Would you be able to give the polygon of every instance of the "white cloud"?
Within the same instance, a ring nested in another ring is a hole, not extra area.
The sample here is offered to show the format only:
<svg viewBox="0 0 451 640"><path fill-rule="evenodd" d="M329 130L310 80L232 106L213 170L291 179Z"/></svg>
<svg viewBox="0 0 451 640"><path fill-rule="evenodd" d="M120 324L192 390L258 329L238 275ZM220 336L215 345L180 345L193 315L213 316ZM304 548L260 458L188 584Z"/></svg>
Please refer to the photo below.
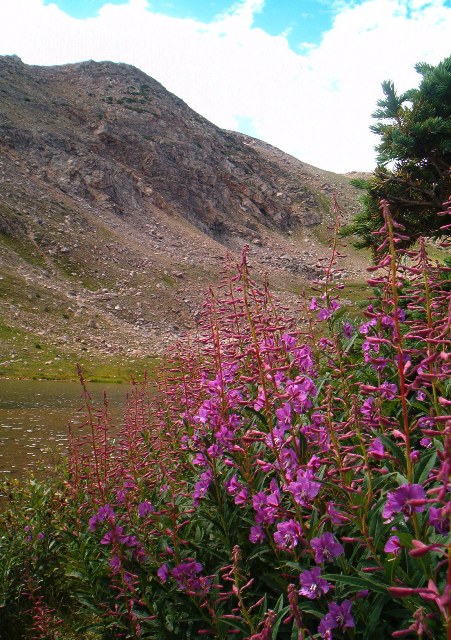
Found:
<svg viewBox="0 0 451 640"><path fill-rule="evenodd" d="M435 64L448 55L451 29L451 10L445 7L445 0L367 0L358 6L345 2L336 5L336 16L331 30L325 33L319 47L306 46L296 54L289 46L286 35L272 36L253 26L253 16L263 8L264 0L246 0L233 4L229 10L209 24L190 19L178 19L154 12L147 0L131 0L125 5L104 4L97 17L81 20L73 19L52 4L44 6L42 0L3 0L0 27L0 54L16 53L29 64L59 64L87 59L121 61L136 65L183 99L194 109L220 126L233 129L241 122L251 122L257 136L311 164L330 170L341 171L370 169L374 163L373 146L378 140L367 130L380 93L380 82L390 77L401 90L416 85L418 78L412 67L417 61L425 61Z"/></svg>

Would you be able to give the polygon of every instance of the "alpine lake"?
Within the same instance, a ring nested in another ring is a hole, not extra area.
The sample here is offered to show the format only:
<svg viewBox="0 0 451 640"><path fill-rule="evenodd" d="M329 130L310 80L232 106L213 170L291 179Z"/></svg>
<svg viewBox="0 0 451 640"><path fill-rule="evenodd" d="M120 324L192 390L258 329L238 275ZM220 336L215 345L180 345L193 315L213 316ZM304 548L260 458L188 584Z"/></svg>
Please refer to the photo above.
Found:
<svg viewBox="0 0 451 640"><path fill-rule="evenodd" d="M21 480L31 473L39 474L52 472L58 462L67 453L68 443L69 423L76 431L86 420L86 412L80 383L65 381L0 379L0 481ZM108 400L108 412L115 427L120 426L124 412L126 396L131 387L125 384L90 383L87 388L94 407L99 408L103 405L104 393Z"/></svg>

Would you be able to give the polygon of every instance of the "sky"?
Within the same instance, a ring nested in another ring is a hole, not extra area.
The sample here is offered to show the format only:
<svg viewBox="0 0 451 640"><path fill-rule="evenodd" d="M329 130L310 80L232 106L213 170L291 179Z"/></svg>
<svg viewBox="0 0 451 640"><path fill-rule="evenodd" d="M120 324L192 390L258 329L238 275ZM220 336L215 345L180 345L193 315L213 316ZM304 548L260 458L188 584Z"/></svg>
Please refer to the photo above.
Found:
<svg viewBox="0 0 451 640"><path fill-rule="evenodd" d="M451 54L451 0L108 0L0 0L0 55L17 54L26 64L53 65L89 60L123 62L137 66L218 126L255 136L312 165L335 172L368 171L375 167L375 146L379 140L369 130L377 100L382 97L381 82L391 78L400 92L418 85L420 78L413 68L418 61L436 64Z"/></svg>

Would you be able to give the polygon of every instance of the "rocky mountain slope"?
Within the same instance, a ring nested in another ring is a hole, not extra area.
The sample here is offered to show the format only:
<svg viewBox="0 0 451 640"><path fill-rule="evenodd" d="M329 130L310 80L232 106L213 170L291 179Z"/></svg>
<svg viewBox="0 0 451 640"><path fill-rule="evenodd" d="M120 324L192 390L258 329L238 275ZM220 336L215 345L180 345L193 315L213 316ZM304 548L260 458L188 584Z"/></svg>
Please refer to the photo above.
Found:
<svg viewBox="0 0 451 640"><path fill-rule="evenodd" d="M126 64L88 62L54 67L27 66L16 56L0 56L0 326L8 346L0 357L0 375L8 375L12 363L36 356L32 344L49 345L59 354L139 357L159 353L178 335L194 329L203 294L217 280L225 253L238 256L246 242L251 245L250 258L256 272L269 272L270 279L288 304L295 304L297 292L318 275L315 263L326 253L325 226L331 222L331 197L334 192L347 216L356 210L357 195L348 178L316 169L258 140L214 126L144 73ZM352 252L347 264L347 278L359 280L366 261Z"/></svg>

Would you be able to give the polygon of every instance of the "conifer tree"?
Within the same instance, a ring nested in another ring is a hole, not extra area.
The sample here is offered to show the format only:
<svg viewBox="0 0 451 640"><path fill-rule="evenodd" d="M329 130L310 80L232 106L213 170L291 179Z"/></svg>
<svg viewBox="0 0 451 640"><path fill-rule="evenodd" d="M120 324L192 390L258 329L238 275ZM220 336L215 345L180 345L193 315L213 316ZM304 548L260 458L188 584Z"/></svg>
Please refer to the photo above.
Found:
<svg viewBox="0 0 451 640"><path fill-rule="evenodd" d="M397 93L392 81L385 81L382 85L384 96L377 104L378 108L373 115L377 122L369 128L381 138L377 147L377 166L371 178L359 184L366 191L361 199L361 210L343 230L344 235L354 234L359 237L356 246L375 248L379 240L371 234L381 226L382 216L379 207L380 200L388 200L394 219L404 225L409 239L406 244L413 243L419 236L438 237L449 234L451 229L440 229L449 222L437 214L443 210L443 205L451 195L451 55L434 67L425 63L416 64L415 69L421 76L419 87L401 94Z"/></svg>

